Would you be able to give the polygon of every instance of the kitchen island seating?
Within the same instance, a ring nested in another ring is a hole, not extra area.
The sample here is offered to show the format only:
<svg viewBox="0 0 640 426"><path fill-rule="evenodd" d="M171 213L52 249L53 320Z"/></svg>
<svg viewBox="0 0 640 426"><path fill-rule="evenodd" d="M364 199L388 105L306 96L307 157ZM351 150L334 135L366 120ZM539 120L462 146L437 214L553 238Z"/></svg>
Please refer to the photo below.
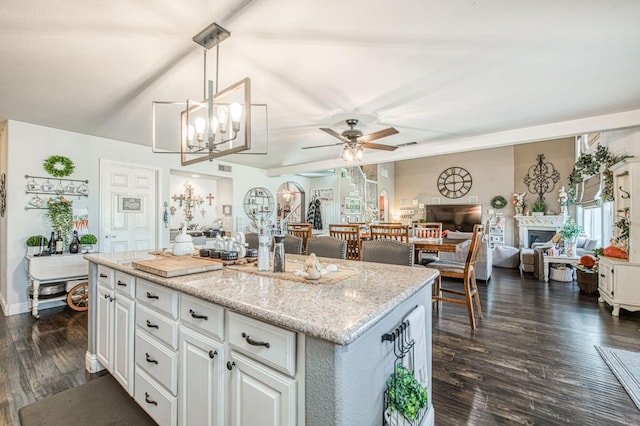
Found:
<svg viewBox="0 0 640 426"><path fill-rule="evenodd" d="M297 254L299 255L303 254L303 238L291 235L285 235L284 244L284 249L285 253L293 254Z"/></svg>
<svg viewBox="0 0 640 426"><path fill-rule="evenodd" d="M259 243L258 234L256 233L246 233L245 236L245 243L247 244L247 248L250 249L256 249L256 251L259 247Z"/></svg>
<svg viewBox="0 0 640 426"><path fill-rule="evenodd" d="M478 317L482 319L482 313L476 281L475 270L479 248L483 233L483 226L475 224L473 230L473 234L465 263L442 260L430 263L427 267L439 270L440 274L436 279L433 296L437 310L442 302L447 302L466 305L468 312L470 325L472 329L476 329L476 322L474 312L473 301L475 301ZM462 279L462 290L450 287L443 287L441 277L457 278ZM443 293L452 294L454 297L443 296Z"/></svg>
<svg viewBox="0 0 640 426"><path fill-rule="evenodd" d="M407 266L413 266L414 262L414 245L391 239L379 239L377 240L363 241L361 245L361 260L367 262L371 262L402 265Z"/></svg>
<svg viewBox="0 0 640 426"><path fill-rule="evenodd" d="M436 240L442 240L442 222L419 222L413 224L413 237L418 238L422 238ZM439 259L438 252L420 250L418 253L418 262L422 264L426 264Z"/></svg>
<svg viewBox="0 0 640 426"><path fill-rule="evenodd" d="M302 252L306 254L307 240L312 237L312 227L310 223L289 223L287 225L286 232L287 234L302 238L303 242L302 243Z"/></svg>
<svg viewBox="0 0 640 426"><path fill-rule="evenodd" d="M319 257L325 257L342 259L346 259L347 241L345 240L329 236L323 236L321 237L313 237L307 240L307 254L313 253Z"/></svg>
<svg viewBox="0 0 640 426"><path fill-rule="evenodd" d="M400 224L394 224L390 225L370 225L371 240L390 239L399 241L405 243L409 243L409 232L408 227Z"/></svg>
<svg viewBox="0 0 640 426"><path fill-rule="evenodd" d="M346 259L351 260L360 260L360 247L361 243L360 232L360 226L356 224L329 224L329 230L330 236L337 238L342 239L347 241L347 248Z"/></svg>

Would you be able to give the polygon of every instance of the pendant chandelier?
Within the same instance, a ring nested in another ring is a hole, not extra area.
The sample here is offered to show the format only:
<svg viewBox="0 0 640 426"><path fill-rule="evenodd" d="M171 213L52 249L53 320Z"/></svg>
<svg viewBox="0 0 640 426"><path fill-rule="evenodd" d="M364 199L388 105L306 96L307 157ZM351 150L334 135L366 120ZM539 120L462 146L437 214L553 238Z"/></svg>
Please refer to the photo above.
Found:
<svg viewBox="0 0 640 426"><path fill-rule="evenodd" d="M193 41L203 47L204 56L203 101L188 100L184 102L166 101L156 101L152 102L153 120L152 150L157 153L180 153L183 166L207 160L211 161L215 158L244 151L251 149L251 82L249 78L245 78L222 90L218 90L219 44L230 36L230 32L214 22L195 36ZM207 50L216 47L216 59L215 80L207 80ZM180 151L175 151L166 147L175 143L175 139L179 139ZM163 144L160 139L169 140Z"/></svg>

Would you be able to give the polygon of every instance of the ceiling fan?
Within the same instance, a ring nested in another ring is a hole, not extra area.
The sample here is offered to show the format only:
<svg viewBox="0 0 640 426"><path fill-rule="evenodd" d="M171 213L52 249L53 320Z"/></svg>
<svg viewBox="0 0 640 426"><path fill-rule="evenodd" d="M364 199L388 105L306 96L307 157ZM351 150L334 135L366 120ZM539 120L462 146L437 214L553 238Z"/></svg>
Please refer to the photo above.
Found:
<svg viewBox="0 0 640 426"><path fill-rule="evenodd" d="M363 155L363 149L365 148L389 151L393 151L398 148L394 146L372 143L371 141L399 133L396 129L392 127L364 135L360 130L355 128L358 123L358 119L347 119L346 123L350 128L340 133L328 128L321 128L319 129L341 140L342 142L332 144L303 147L302 149L308 149L332 146L343 145L342 158L346 161L350 162L354 159L361 160Z"/></svg>

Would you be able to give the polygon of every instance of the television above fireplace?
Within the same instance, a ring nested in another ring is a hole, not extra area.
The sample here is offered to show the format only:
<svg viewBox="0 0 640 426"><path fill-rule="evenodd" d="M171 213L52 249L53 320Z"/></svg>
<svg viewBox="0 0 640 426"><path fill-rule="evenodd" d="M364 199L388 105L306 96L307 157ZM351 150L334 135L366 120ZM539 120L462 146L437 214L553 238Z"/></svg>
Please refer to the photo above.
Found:
<svg viewBox="0 0 640 426"><path fill-rule="evenodd" d="M482 204L440 204L436 205L426 205L426 222L442 222L443 228L451 231L472 232L474 224L482 224Z"/></svg>

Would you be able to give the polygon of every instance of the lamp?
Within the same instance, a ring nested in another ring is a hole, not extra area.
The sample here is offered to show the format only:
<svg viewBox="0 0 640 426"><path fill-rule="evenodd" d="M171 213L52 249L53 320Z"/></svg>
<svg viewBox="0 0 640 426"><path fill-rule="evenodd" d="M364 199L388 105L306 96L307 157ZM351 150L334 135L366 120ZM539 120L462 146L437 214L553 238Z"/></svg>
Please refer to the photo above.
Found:
<svg viewBox="0 0 640 426"><path fill-rule="evenodd" d="M364 151L362 145L357 142L353 143L349 143L345 144L341 154L341 158L348 163L351 163L355 161L361 162L364 155Z"/></svg>
<svg viewBox="0 0 640 426"><path fill-rule="evenodd" d="M153 130L152 141L153 153L180 153L183 166L251 149L251 82L249 78L245 78L225 89L219 90L218 77L219 55L219 44L231 35L231 33L214 22L193 37L193 41L203 47L204 57L204 73L203 84L204 100L200 101L189 100L185 102L156 101L152 102L153 112ZM216 59L215 80L207 80L207 51L216 46ZM180 140L180 152L168 149L176 140ZM178 116L179 129L174 131L176 113Z"/></svg>

